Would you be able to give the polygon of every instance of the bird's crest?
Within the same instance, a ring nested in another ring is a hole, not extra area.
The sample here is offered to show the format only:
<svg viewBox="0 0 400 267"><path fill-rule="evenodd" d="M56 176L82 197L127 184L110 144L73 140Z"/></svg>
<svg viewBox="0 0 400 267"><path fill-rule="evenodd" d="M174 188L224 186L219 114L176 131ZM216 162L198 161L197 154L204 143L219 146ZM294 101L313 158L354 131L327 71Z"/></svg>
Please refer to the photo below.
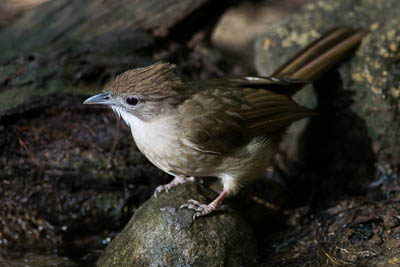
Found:
<svg viewBox="0 0 400 267"><path fill-rule="evenodd" d="M181 79L174 72L176 66L172 64L161 62L159 62L146 67L129 70L117 76L111 88L111 93L116 95L120 94L133 93L149 96L154 96L163 97L168 95L175 86L181 84Z"/></svg>

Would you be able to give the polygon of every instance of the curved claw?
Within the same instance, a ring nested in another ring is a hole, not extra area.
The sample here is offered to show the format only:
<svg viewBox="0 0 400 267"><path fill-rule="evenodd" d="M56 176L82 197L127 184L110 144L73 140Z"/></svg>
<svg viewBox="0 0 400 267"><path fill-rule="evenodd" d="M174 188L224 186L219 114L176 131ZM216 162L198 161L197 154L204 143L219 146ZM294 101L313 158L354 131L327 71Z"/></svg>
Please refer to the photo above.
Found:
<svg viewBox="0 0 400 267"><path fill-rule="evenodd" d="M186 203L188 204L184 204L180 206L180 209L186 208L192 210L199 212L201 211L201 207L200 206L192 205L194 204L190 204Z"/></svg>
<svg viewBox="0 0 400 267"><path fill-rule="evenodd" d="M161 185L159 186L155 189L154 194L153 194L155 198L157 198L161 192L166 191L164 192L169 193L169 189L168 189L167 185Z"/></svg>
<svg viewBox="0 0 400 267"><path fill-rule="evenodd" d="M196 212L196 214L195 212L192 218L193 218L193 222L196 218L203 216L204 215L200 212Z"/></svg>
<svg viewBox="0 0 400 267"><path fill-rule="evenodd" d="M211 203L207 205L200 202L196 200L192 199L191 199L187 201L189 202L180 206L180 209L186 208L192 210L196 211L193 216L193 220L194 220L199 217L207 215L213 212L216 208L214 204L212 203Z"/></svg>
<svg viewBox="0 0 400 267"><path fill-rule="evenodd" d="M179 209L183 209L186 208L190 209L189 206L189 204L185 203L187 204L182 204L179 208Z"/></svg>

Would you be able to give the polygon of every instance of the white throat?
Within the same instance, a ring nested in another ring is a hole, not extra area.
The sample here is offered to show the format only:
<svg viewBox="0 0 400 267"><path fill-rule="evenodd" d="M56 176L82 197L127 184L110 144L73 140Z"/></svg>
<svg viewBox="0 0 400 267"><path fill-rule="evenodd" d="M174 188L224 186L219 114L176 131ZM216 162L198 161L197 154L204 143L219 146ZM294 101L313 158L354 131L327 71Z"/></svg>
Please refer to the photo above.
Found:
<svg viewBox="0 0 400 267"><path fill-rule="evenodd" d="M142 121L135 116L127 112L122 108L116 107L113 106L112 108L115 113L119 115L119 117L123 119L125 122L130 128L133 135L133 129L136 129L136 131L140 131L140 130L144 124L145 122Z"/></svg>
<svg viewBox="0 0 400 267"><path fill-rule="evenodd" d="M172 147L176 146L178 141L178 131L176 131L175 121L174 121L172 116L168 117L163 117L160 119L155 119L148 122L142 120L120 108L113 107L113 109L127 124L130 128L131 132L136 144L143 154L151 160L151 158L156 156L163 157L165 152L171 151Z"/></svg>

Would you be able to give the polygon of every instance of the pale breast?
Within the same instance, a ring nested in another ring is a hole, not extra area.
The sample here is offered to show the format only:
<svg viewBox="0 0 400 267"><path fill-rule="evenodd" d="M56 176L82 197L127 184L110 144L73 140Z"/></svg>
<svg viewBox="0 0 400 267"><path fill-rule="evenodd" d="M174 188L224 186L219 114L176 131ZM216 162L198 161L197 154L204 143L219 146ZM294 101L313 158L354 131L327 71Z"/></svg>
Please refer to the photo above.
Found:
<svg viewBox="0 0 400 267"><path fill-rule="evenodd" d="M172 175L183 175L183 172L187 172L186 168L190 166L189 160L184 155L183 147L178 143L178 134L174 117L170 116L167 116L147 122L141 120L123 110L115 110L128 125L130 127L132 135L137 146L141 152L145 155L147 159L159 168Z"/></svg>

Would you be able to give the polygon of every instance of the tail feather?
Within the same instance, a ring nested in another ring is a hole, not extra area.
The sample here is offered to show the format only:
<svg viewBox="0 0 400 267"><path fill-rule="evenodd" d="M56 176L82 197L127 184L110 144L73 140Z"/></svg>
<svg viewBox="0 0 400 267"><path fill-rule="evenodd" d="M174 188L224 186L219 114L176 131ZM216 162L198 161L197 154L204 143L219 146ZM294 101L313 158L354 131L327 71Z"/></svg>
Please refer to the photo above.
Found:
<svg viewBox="0 0 400 267"><path fill-rule="evenodd" d="M282 78L286 78L304 80L311 82L315 80L336 64L345 58L360 42L367 32L362 29L355 29L348 27L338 27L331 30L310 44L272 74L273 77ZM300 86L292 91L294 93L301 89L304 86Z"/></svg>

